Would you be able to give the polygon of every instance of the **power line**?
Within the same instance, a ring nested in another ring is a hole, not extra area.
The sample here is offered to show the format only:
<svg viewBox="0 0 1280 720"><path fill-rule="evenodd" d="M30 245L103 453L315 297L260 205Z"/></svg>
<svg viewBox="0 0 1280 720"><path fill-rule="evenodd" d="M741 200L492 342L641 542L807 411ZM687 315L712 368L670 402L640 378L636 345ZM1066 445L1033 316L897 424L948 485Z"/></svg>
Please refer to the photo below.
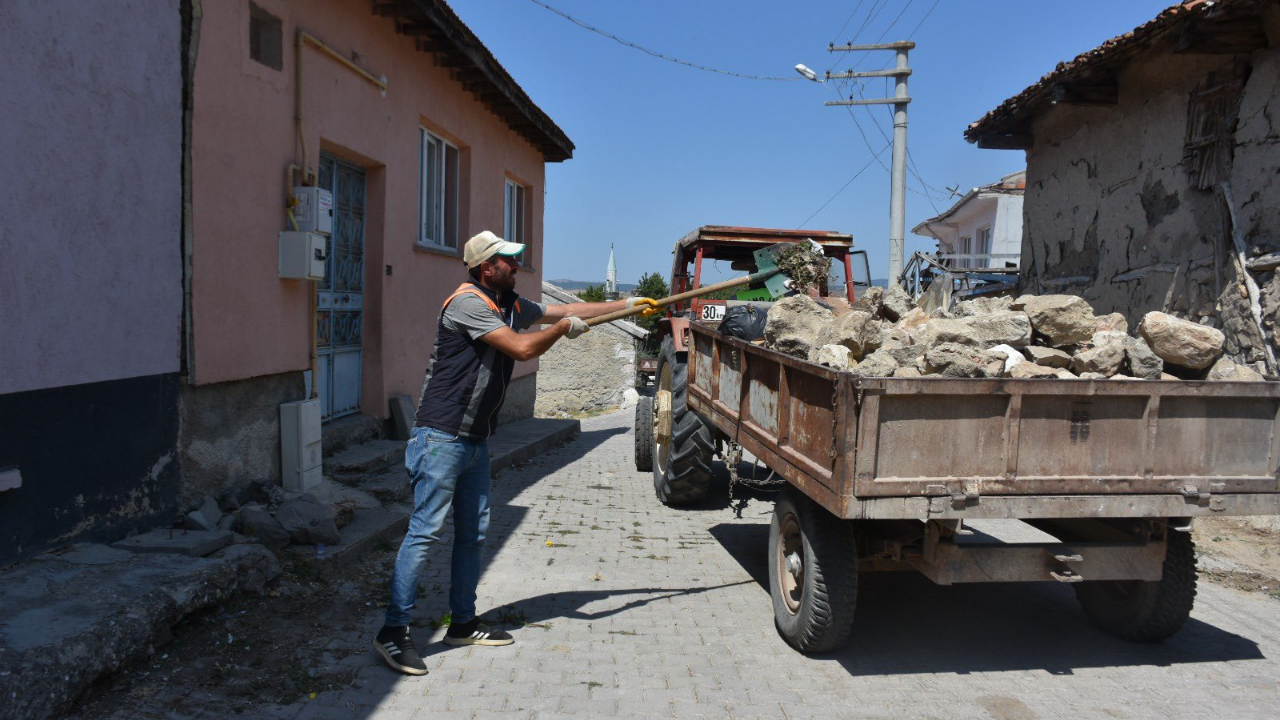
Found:
<svg viewBox="0 0 1280 720"><path fill-rule="evenodd" d="M867 16L862 22L858 29L853 34L848 44L854 44L863 31L883 7L887 5L888 0L875 0L869 9ZM829 72L846 56L849 51L845 50L838 54L826 71ZM837 37L831 44L838 40L839 33L837 33ZM857 13L857 8L855 8L854 15ZM858 7L863 3L860 0ZM841 32L845 29L842 27ZM846 27L848 23L846 20Z"/></svg>
<svg viewBox="0 0 1280 720"><path fill-rule="evenodd" d="M865 0L858 0L858 2L854 9L847 18L842 26L835 34L831 42L834 43L848 26L858 11Z"/></svg>
<svg viewBox="0 0 1280 720"><path fill-rule="evenodd" d="M934 4L930 8L925 14L908 36L908 39L911 39L941 2L941 0L935 0Z"/></svg>
<svg viewBox="0 0 1280 720"><path fill-rule="evenodd" d="M828 206L832 202L869 167L875 162L879 160L879 156L892 145L890 143L882 148L878 153L875 153L871 161L869 161L861 168L825 202L807 218L794 229L801 229L812 219Z"/></svg>
<svg viewBox="0 0 1280 720"><path fill-rule="evenodd" d="M902 17L912 4L914 0L907 0L902 9L898 14L876 39L875 43L879 44ZM851 72L859 67L868 55L864 54L850 69Z"/></svg>
<svg viewBox="0 0 1280 720"><path fill-rule="evenodd" d="M651 56L698 70L741 78L755 80L789 82L804 79L799 77L765 76L752 75L714 68L684 60L647 48L636 43L623 39L613 34L586 23L566 13L539 0L529 0L530 2L556 14L585 29L608 38L618 43L645 53Z"/></svg>
<svg viewBox="0 0 1280 720"><path fill-rule="evenodd" d="M935 214L940 214L933 202L934 198L927 192L930 188L917 171L910 171L925 191L924 192L908 187L908 191L926 198L935 209ZM845 105L844 108L852 119L860 135L869 151L875 154L874 149L856 115L850 106ZM892 144L892 141L872 116L873 123L884 139ZM890 168L876 155L876 159L884 170L891 173ZM852 91L848 98L833 86L839 97L843 100L852 98ZM908 150L908 160L911 154Z"/></svg>

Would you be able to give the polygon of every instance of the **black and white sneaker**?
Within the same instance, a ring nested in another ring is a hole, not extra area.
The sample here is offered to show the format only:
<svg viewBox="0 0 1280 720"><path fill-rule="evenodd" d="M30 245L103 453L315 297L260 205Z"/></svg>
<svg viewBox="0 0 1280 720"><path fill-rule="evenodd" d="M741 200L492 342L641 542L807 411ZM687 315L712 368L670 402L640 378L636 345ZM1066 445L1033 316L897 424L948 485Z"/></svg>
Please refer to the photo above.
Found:
<svg viewBox="0 0 1280 720"><path fill-rule="evenodd" d="M504 631L492 629L480 622L478 618L474 618L466 623L450 625L443 640L445 644L453 646L467 646L471 645L490 646L501 646L513 644L514 640L510 634Z"/></svg>
<svg viewBox="0 0 1280 720"><path fill-rule="evenodd" d="M377 635L373 646L385 661L394 669L406 674L419 676L428 674L428 671L414 644L407 626L384 626Z"/></svg>

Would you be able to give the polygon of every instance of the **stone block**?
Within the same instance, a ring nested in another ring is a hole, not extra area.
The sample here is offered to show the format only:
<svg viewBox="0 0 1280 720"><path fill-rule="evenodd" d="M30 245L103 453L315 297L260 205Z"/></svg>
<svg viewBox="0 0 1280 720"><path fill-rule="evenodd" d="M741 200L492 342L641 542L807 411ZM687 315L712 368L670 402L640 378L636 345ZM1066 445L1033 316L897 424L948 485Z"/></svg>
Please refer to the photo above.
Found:
<svg viewBox="0 0 1280 720"><path fill-rule="evenodd" d="M891 377L898 368L899 364L890 352L881 350L872 353L859 362L851 371L857 375L865 377Z"/></svg>
<svg viewBox="0 0 1280 720"><path fill-rule="evenodd" d="M1073 362L1071 354L1062 350L1037 346L1027 346L1024 351L1029 360L1038 365L1053 368L1069 368Z"/></svg>
<svg viewBox="0 0 1280 720"><path fill-rule="evenodd" d="M1210 369L1207 378L1208 380L1224 381L1262 382L1266 379L1259 373L1244 365L1238 364L1226 357L1218 360Z"/></svg>
<svg viewBox="0 0 1280 720"><path fill-rule="evenodd" d="M390 398L390 407L392 422L393 439L401 441L408 441L416 418L416 408L412 399L406 395L400 395Z"/></svg>
<svg viewBox="0 0 1280 720"><path fill-rule="evenodd" d="M882 297L882 303L881 312L884 318L896 322L909 314L916 306L906 291L896 284L891 284Z"/></svg>
<svg viewBox="0 0 1280 720"><path fill-rule="evenodd" d="M1207 369L1222 355L1225 337L1221 331L1160 312L1150 312L1145 315L1139 325L1138 330L1153 352L1167 363L1191 369Z"/></svg>
<svg viewBox="0 0 1280 720"><path fill-rule="evenodd" d="M201 530L157 529L115 542L112 547L121 550L138 553L173 553L193 557L204 557L232 543L232 532L225 530Z"/></svg>
<svg viewBox="0 0 1280 720"><path fill-rule="evenodd" d="M1084 299L1070 295L1047 295L1045 296L1025 296L1014 304L1021 303L1036 333L1046 338L1050 346L1059 347L1084 342L1090 339L1097 330L1095 317L1091 307Z"/></svg>
<svg viewBox="0 0 1280 720"><path fill-rule="evenodd" d="M877 317L881 316L884 299L884 289L875 286L867 288L863 293L862 296L857 299L852 306L853 310L865 312L873 316Z"/></svg>
<svg viewBox="0 0 1280 720"><path fill-rule="evenodd" d="M291 537L290 533L268 512L263 508L255 506L245 506L240 511L242 532L246 535L254 538L266 545L274 547L282 547L289 544Z"/></svg>
<svg viewBox="0 0 1280 720"><path fill-rule="evenodd" d="M216 530L223 514L216 500L209 496L205 496L200 506L196 509L186 514L184 521L184 527L189 530L206 531Z"/></svg>
<svg viewBox="0 0 1280 720"><path fill-rule="evenodd" d="M884 336L878 320L872 314L855 309L839 317L835 321L820 328L814 344L818 347L831 344L842 345L850 350L851 358L859 361L865 356L881 347L884 341Z"/></svg>
<svg viewBox="0 0 1280 720"><path fill-rule="evenodd" d="M1023 362L1012 367L1009 372L1009 376L1013 378L1024 379L1047 378L1058 378L1058 371L1053 368L1038 365L1032 362Z"/></svg>
<svg viewBox="0 0 1280 720"><path fill-rule="evenodd" d="M1013 299L1006 296L1001 297L979 297L957 303L952 313L956 317L970 317L1008 311L1012 309Z"/></svg>
<svg viewBox="0 0 1280 720"><path fill-rule="evenodd" d="M816 342L819 333L822 329L831 325L834 318L832 312L805 295L796 295L779 300L768 312L764 336L767 346L784 353L806 359L815 347L821 347Z"/></svg>
<svg viewBox="0 0 1280 720"><path fill-rule="evenodd" d="M1020 311L999 311L997 312L954 319L935 319L928 322L920 331L918 341L925 345L937 345L947 343L958 343L972 345L982 348L988 348L998 345L1025 346L1031 343L1031 324L1026 314Z"/></svg>
<svg viewBox="0 0 1280 720"><path fill-rule="evenodd" d="M335 511L310 494L304 494L299 497L283 502L276 512L275 518L295 543L306 544L337 544L341 539L336 523Z"/></svg>
<svg viewBox="0 0 1280 720"><path fill-rule="evenodd" d="M1128 336L1117 332L1104 331L1096 333L1092 339L1092 346L1076 353L1073 359L1072 369L1083 376L1084 373L1095 373L1108 376L1118 373L1125 358L1125 349Z"/></svg>
<svg viewBox="0 0 1280 720"><path fill-rule="evenodd" d="M1014 367L1027 361L1021 352L1013 347L1001 344L990 348L990 353L1002 355L1006 358L1003 364L1003 370L1004 374L1009 374Z"/></svg>
<svg viewBox="0 0 1280 720"><path fill-rule="evenodd" d="M1144 340L1140 338L1127 337L1124 343L1125 351L1125 366L1129 374L1137 378L1148 379L1157 379L1161 376L1163 369L1163 360L1153 352Z"/></svg>
<svg viewBox="0 0 1280 720"><path fill-rule="evenodd" d="M812 358L813 362L840 370L848 370L851 362L850 351L846 346L833 344L820 347L814 354Z"/></svg>
<svg viewBox="0 0 1280 720"><path fill-rule="evenodd" d="M957 378L982 377L984 373L984 367L993 360L986 352L973 346L956 343L944 343L930 349L923 354L924 374L934 374Z"/></svg>
<svg viewBox="0 0 1280 720"><path fill-rule="evenodd" d="M1095 317L1095 326L1097 331L1111 331L1124 333L1128 333L1128 322L1124 315L1118 312Z"/></svg>

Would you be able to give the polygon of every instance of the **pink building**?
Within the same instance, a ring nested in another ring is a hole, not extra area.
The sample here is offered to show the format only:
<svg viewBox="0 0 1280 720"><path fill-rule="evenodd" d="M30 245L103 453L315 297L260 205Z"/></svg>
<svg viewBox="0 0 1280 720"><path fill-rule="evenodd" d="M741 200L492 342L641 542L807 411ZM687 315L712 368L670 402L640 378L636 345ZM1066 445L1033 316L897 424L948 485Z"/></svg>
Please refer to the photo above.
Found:
<svg viewBox="0 0 1280 720"><path fill-rule="evenodd" d="M184 499L257 478L280 478L280 404L306 398L311 378L314 306L317 384L326 421L354 413L385 420L393 396L417 397L435 337L436 318L443 301L466 277L459 249L470 235L487 228L528 245L519 289L536 297L541 283L544 163L570 159L574 145L442 0L228 0L204 4L191 32L195 57L190 108L190 210L184 230L187 266L181 452ZM279 278L277 233L287 228L288 187L305 182L333 192L333 223L325 275L313 297L313 281ZM536 386L536 362L519 365L504 411L508 419L531 416Z"/></svg>

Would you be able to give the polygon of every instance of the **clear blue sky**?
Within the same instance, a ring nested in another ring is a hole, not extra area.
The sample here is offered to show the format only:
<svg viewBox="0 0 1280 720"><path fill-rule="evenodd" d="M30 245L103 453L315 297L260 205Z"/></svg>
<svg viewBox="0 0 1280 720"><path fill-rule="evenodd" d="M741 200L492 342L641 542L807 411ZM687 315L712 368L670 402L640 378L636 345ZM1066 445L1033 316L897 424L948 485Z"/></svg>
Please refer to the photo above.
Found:
<svg viewBox="0 0 1280 720"><path fill-rule="evenodd" d="M583 29L528 0L456 0L451 4L534 100L566 131L577 147L573 160L547 166L544 277L602 281L610 243L616 243L620 282L634 282L647 270L669 275L671 246L679 237L703 223L797 228L873 157L846 109L822 105L836 96L831 88L802 80L787 82L748 80L695 70L650 56ZM1033 2L941 0L913 37L908 147L923 180L935 189L958 186L962 192L1024 167L1023 151L979 150L962 139L963 128L1064 61L1154 17L1172 0L1037 0ZM576 18L651 49L695 63L751 75L797 77L792 66L801 62L818 71L848 69L859 56L828 53L828 43L904 40L935 0L878 0L786 3L757 0L647 0L643 2L544 0ZM804 227L853 233L856 246L869 251L873 277L887 275L889 176L885 169L874 163ZM934 204L916 192L907 193L907 252L933 249L934 244L910 234L910 228L954 202L930 189ZM891 135L888 109L854 110L874 149L887 144L872 122ZM878 69L893 58L890 51L871 53L857 69ZM883 96L883 80L863 88L867 97ZM908 188L924 191L913 176Z"/></svg>

